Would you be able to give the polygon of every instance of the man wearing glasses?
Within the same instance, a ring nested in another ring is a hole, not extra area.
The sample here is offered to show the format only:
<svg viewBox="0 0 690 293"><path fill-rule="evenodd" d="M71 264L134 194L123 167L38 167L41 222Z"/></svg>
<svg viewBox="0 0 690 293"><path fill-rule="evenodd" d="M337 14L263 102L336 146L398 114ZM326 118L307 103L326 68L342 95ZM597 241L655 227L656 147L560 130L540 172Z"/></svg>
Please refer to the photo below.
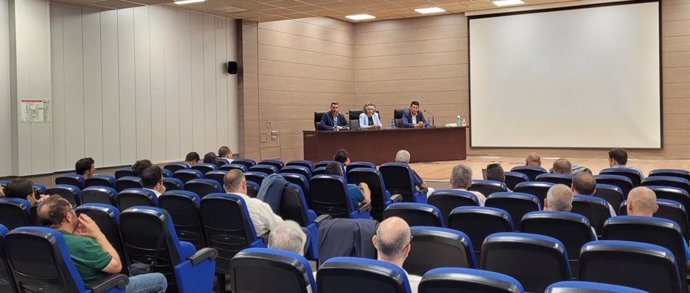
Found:
<svg viewBox="0 0 690 293"><path fill-rule="evenodd" d="M411 249L411 243L412 237L410 228L406 221L398 217L390 217L380 223L376 232L372 239L373 244L377 251L377 256L378 260L394 264L401 268L403 267L403 264L408 256ZM412 293L416 293L421 280L421 276L411 275L407 274Z"/></svg>

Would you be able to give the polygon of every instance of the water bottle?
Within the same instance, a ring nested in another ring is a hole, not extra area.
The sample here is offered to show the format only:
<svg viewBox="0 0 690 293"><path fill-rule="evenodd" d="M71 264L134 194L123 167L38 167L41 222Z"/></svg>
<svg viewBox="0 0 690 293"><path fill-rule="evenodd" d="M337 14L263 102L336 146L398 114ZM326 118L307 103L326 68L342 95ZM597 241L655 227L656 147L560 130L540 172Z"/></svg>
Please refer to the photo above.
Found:
<svg viewBox="0 0 690 293"><path fill-rule="evenodd" d="M391 126L390 124L391 128L396 128L395 121L395 119L391 119Z"/></svg>
<svg viewBox="0 0 690 293"><path fill-rule="evenodd" d="M462 116L458 115L456 117L456 126L460 127L461 125L461 117Z"/></svg>

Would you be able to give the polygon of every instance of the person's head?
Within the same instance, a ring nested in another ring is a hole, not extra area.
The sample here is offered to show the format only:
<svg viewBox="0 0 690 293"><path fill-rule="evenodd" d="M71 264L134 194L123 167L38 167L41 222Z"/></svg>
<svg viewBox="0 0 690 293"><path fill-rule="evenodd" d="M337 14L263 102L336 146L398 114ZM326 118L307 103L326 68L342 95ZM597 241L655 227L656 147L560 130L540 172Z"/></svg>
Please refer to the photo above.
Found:
<svg viewBox="0 0 690 293"><path fill-rule="evenodd" d="M147 168L143 172L141 178L143 187L145 188L157 190L159 192L165 192L165 187L162 180L163 179L161 167L153 165Z"/></svg>
<svg viewBox="0 0 690 293"><path fill-rule="evenodd" d="M633 189L629 192L627 200L627 215L632 216L644 216L651 217L658 209L658 205L656 202L656 196L655 192L647 187L641 186Z"/></svg>
<svg viewBox="0 0 690 293"><path fill-rule="evenodd" d="M307 237L300 226L295 221L287 220L270 231L268 238L268 248L278 249L296 253L300 255L304 255L304 249Z"/></svg>
<svg viewBox="0 0 690 293"><path fill-rule="evenodd" d="M247 194L247 184L246 180L242 171L236 169L232 169L226 173L223 179L223 187L226 192L231 193L236 193Z"/></svg>
<svg viewBox="0 0 690 293"><path fill-rule="evenodd" d="M218 158L215 153L211 152L207 152L209 153L206 153L203 159L203 163L213 164L214 165L218 165Z"/></svg>
<svg viewBox="0 0 690 293"><path fill-rule="evenodd" d="M198 153L196 152L190 152L186 155L185 160L185 162L192 166L196 165L200 159L200 157Z"/></svg>
<svg viewBox="0 0 690 293"><path fill-rule="evenodd" d="M233 154L230 148L226 146L223 146L219 148L218 153L218 157L223 158L232 158Z"/></svg>
<svg viewBox="0 0 690 293"><path fill-rule="evenodd" d="M332 101L330 105L330 111L331 115L336 115L339 111L339 103L336 101Z"/></svg>
<svg viewBox="0 0 690 293"><path fill-rule="evenodd" d="M572 166L569 160L568 160L564 158L560 158L553 163L553 165L552 169L553 173L562 174L571 174L572 170Z"/></svg>
<svg viewBox="0 0 690 293"><path fill-rule="evenodd" d="M76 174L80 175L87 179L92 177L95 173L96 168L95 167L95 162L92 158L88 157L90 158L83 158L79 160L75 163L75 168Z"/></svg>
<svg viewBox="0 0 690 293"><path fill-rule="evenodd" d="M336 161L346 165L348 165L350 164L350 160L348 151L345 149L340 149L336 151L336 152L333 159Z"/></svg>
<svg viewBox="0 0 690 293"><path fill-rule="evenodd" d="M326 167L325 173L326 175L330 175L343 176L343 172L342 168L340 164L336 162L330 162Z"/></svg>
<svg viewBox="0 0 690 293"><path fill-rule="evenodd" d="M48 227L61 230L65 230L72 233L77 227L79 222L73 207L69 201L58 195L51 195L40 202L37 209L38 213L38 217L41 224Z"/></svg>
<svg viewBox="0 0 690 293"><path fill-rule="evenodd" d="M27 199L26 198L31 195L32 197L34 194L33 182L26 178L18 178L10 181L5 187L3 191L6 197Z"/></svg>
<svg viewBox="0 0 690 293"><path fill-rule="evenodd" d="M368 116L371 116L375 113L376 109L376 105L370 102L368 103L366 103L363 108L364 113Z"/></svg>
<svg viewBox="0 0 690 293"><path fill-rule="evenodd" d="M546 197L544 200L544 211L571 211L572 205L573 195L571 189L567 186L563 184L556 184L549 189Z"/></svg>
<svg viewBox="0 0 690 293"><path fill-rule="evenodd" d="M628 160L628 156L626 151L625 150L620 148L615 148L617 149L613 149L608 152L609 158L609 166L624 165L626 165Z"/></svg>
<svg viewBox="0 0 690 293"><path fill-rule="evenodd" d="M532 152L528 154L525 160L525 165L528 166L541 166L541 162L539 154L535 153L536 152Z"/></svg>
<svg viewBox="0 0 690 293"><path fill-rule="evenodd" d="M416 115L419 109L419 102L417 101L412 101L409 108L412 115Z"/></svg>
<svg viewBox="0 0 690 293"><path fill-rule="evenodd" d="M397 265L401 267L408 255L411 248L411 231L409 226L403 218L395 217L390 217L380 223L376 232L372 239L373 244L377 251L379 260L389 262Z"/></svg>
<svg viewBox="0 0 690 293"><path fill-rule="evenodd" d="M461 164L454 166L451 175L450 182L453 189L466 189L470 187L472 179L472 169L467 166Z"/></svg>
<svg viewBox="0 0 690 293"><path fill-rule="evenodd" d="M493 164L488 164L486 168L486 179L488 180L492 180L496 181L505 182L505 173L500 163L491 163Z"/></svg>
<svg viewBox="0 0 690 293"><path fill-rule="evenodd" d="M591 173L585 172L581 172L573 177L572 187L572 191L576 194L583 195L593 195L596 189L596 181L594 177Z"/></svg>
<svg viewBox="0 0 690 293"><path fill-rule="evenodd" d="M134 163L132 167L132 171L134 174L134 176L142 177L144 170L152 165L151 161L147 159L143 159L145 160L140 160Z"/></svg>
<svg viewBox="0 0 690 293"><path fill-rule="evenodd" d="M404 163L408 164L410 161L410 153L406 150L400 150L396 153L395 162Z"/></svg>

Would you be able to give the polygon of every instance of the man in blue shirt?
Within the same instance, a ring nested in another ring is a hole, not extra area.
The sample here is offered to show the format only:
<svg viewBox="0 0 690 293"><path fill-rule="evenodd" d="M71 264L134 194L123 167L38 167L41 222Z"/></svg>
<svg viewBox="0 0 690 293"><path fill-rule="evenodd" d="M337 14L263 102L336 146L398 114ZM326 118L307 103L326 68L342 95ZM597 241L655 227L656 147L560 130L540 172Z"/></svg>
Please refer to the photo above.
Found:
<svg viewBox="0 0 690 293"><path fill-rule="evenodd" d="M419 101L412 101L409 109L405 110L402 117L402 128L419 128L430 127L429 123L423 116L422 112L419 112Z"/></svg>
<svg viewBox="0 0 690 293"><path fill-rule="evenodd" d="M355 207L359 206L360 203L367 204L371 202L371 194L370 190L368 186L365 182L361 182L357 185L353 184L347 184L346 189L348 195L350 199ZM326 170L326 174L329 175L343 176L343 172L342 168L338 162L332 162L327 165Z"/></svg>

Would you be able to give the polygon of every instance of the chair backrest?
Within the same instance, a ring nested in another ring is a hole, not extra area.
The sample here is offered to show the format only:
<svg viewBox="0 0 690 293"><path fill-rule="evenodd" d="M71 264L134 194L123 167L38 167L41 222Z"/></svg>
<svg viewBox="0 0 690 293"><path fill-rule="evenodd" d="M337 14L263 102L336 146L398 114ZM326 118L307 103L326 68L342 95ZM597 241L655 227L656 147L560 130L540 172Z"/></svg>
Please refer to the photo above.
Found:
<svg viewBox="0 0 690 293"><path fill-rule="evenodd" d="M115 188L115 184L116 180L114 176L104 175L95 175L90 178L86 179L85 180L85 185L86 187L97 186L102 186L106 187Z"/></svg>
<svg viewBox="0 0 690 293"><path fill-rule="evenodd" d="M379 168L379 170L382 175L387 190L392 194L401 194L403 198L403 201L410 202L423 202L418 200L416 194L417 193L413 182L412 172L408 165L404 163L392 162L382 164Z"/></svg>
<svg viewBox="0 0 690 293"><path fill-rule="evenodd" d="M571 275L564 245L558 240L548 236L526 233L496 233L488 236L482 246L480 267L483 269L505 274L513 277L519 281L528 292L541 292L549 285L555 282L570 279Z"/></svg>
<svg viewBox="0 0 690 293"><path fill-rule="evenodd" d="M305 166L299 165L289 165L284 167L280 170L281 175L282 174L298 174L302 175L307 178L311 178L311 169Z"/></svg>
<svg viewBox="0 0 690 293"><path fill-rule="evenodd" d="M172 172L169 170L165 169L161 169L162 177L164 178L173 177L173 172Z"/></svg>
<svg viewBox="0 0 690 293"><path fill-rule="evenodd" d="M603 283L580 281L561 281L551 285L546 289L545 293L580 293L584 292L597 293L611 293L615 292L638 293L645 293L646 291L624 286L607 284Z"/></svg>
<svg viewBox="0 0 690 293"><path fill-rule="evenodd" d="M676 262L673 253L667 249L660 246L646 243L626 241L608 240L589 242L582 247L580 259L578 280L606 283L627 286L651 292L670 292L674 293L687 292L681 287L686 286L684 277L679 276Z"/></svg>
<svg viewBox="0 0 690 293"><path fill-rule="evenodd" d="M204 174L204 178L213 180L217 182L222 186L224 177L227 173L227 171L225 170L214 170Z"/></svg>
<svg viewBox="0 0 690 293"><path fill-rule="evenodd" d="M631 179L627 177L622 175L606 174L600 174L594 176L597 183L600 184L608 184L618 186L621 190L625 198L627 198L627 195L632 188L634 187Z"/></svg>
<svg viewBox="0 0 690 293"><path fill-rule="evenodd" d="M123 177L131 176L135 176L134 172L132 170L131 166L126 166L128 167L125 167L115 170L114 174L116 179L119 179Z"/></svg>
<svg viewBox="0 0 690 293"><path fill-rule="evenodd" d="M14 198L0 198L0 223L10 230L12 230L18 227L27 226L31 225L31 205L26 199Z"/></svg>
<svg viewBox="0 0 690 293"><path fill-rule="evenodd" d="M648 188L652 189L655 193L658 199L664 199L673 200L683 204L686 210L690 209L690 197L689 193L685 190L681 188L677 187L664 186L654 185L649 185Z"/></svg>
<svg viewBox="0 0 690 293"><path fill-rule="evenodd" d="M511 190L514 190L515 186L520 183L529 181L529 177L524 173L518 172L508 171L510 172L505 172L505 183L507 187Z"/></svg>
<svg viewBox="0 0 690 293"><path fill-rule="evenodd" d="M376 260L350 257L335 257L328 260L321 266L317 272L317 292L327 293L370 292L409 293L411 292L410 286L407 275L403 269L393 264Z"/></svg>
<svg viewBox="0 0 690 293"><path fill-rule="evenodd" d="M225 164L220 167L219 170L228 171L233 170L231 169L236 169L241 171L244 172L248 171L248 167L242 164L234 163L230 163L232 164Z"/></svg>
<svg viewBox="0 0 690 293"><path fill-rule="evenodd" d="M465 206L479 206L478 200L475 194L469 191L448 189L441 189L433 192L427 199L428 204L432 205L438 208L442 215L444 222L448 223L448 218L452 210L458 207Z"/></svg>
<svg viewBox="0 0 690 293"><path fill-rule="evenodd" d="M310 181L311 195L311 202L310 206L318 215L325 214L331 215L334 218L348 218L352 217L354 208L349 196L347 193L346 184L343 177L331 175L317 175L312 177Z"/></svg>
<svg viewBox="0 0 690 293"><path fill-rule="evenodd" d="M262 248L249 248L242 251L235 255L230 264L230 272L232 288L232 292L282 292L311 293L316 286L311 268L308 261L303 257L297 254L291 252L274 249Z"/></svg>
<svg viewBox="0 0 690 293"><path fill-rule="evenodd" d="M353 161L355 162L351 162L348 166L347 164L346 168L348 175L350 171L357 168L365 168L376 169L376 165L373 163L365 161Z"/></svg>
<svg viewBox="0 0 690 293"><path fill-rule="evenodd" d="M596 231L597 235L601 235L604 222L611 216L608 202L603 199L593 196L577 195L573 197L572 208L571 212L579 214L586 217L589 221L591 225Z"/></svg>
<svg viewBox="0 0 690 293"><path fill-rule="evenodd" d="M165 186L166 190L183 190L184 188L184 183L180 179L173 177L166 177L162 178L164 186Z"/></svg>
<svg viewBox="0 0 690 293"><path fill-rule="evenodd" d="M535 180L537 181L544 182L548 182L556 184L563 184L570 187L572 185L573 175L571 174L548 173L547 173L545 173L537 176Z"/></svg>
<svg viewBox="0 0 690 293"><path fill-rule="evenodd" d="M682 178L688 180L690 180L690 171L686 170L678 169L657 169L650 171L648 175L649 177L662 176L669 176Z"/></svg>
<svg viewBox="0 0 690 293"><path fill-rule="evenodd" d="M115 249L121 257L124 273L126 273L128 261L124 252L124 247L120 233L119 223L120 225L120 212L116 207L109 204L97 203L86 203L74 209L77 215L84 214L88 216L94 221L110 243Z"/></svg>
<svg viewBox="0 0 690 293"><path fill-rule="evenodd" d="M587 218L579 214L569 212L551 211L539 211L529 213L524 216L521 222L520 232L524 232L549 236L559 240L565 246L568 258L571 260L578 260L580 248L586 243L597 239Z"/></svg>
<svg viewBox="0 0 690 293"><path fill-rule="evenodd" d="M393 113L394 122L394 126L397 128L401 128L402 126L402 119L404 111L408 109L394 109L394 115Z"/></svg>
<svg viewBox="0 0 690 293"><path fill-rule="evenodd" d="M260 172L264 173L268 175L276 173L280 172L279 171L279 170L276 166L267 164L258 164L249 168L249 171L254 172Z"/></svg>
<svg viewBox="0 0 690 293"><path fill-rule="evenodd" d="M616 210L624 200L626 196L621 188L617 186L609 184L596 184L595 192L593 196L601 198L605 200Z"/></svg>
<svg viewBox="0 0 690 293"><path fill-rule="evenodd" d="M282 161L278 159L264 159L266 160L262 160L257 163L259 165L271 165L275 167L279 172L285 165L286 164Z"/></svg>
<svg viewBox="0 0 690 293"><path fill-rule="evenodd" d="M517 172L525 174L529 179L530 181L534 181L538 175L542 174L547 173L547 170L541 167L537 166L517 166L512 168L510 171L513 172Z"/></svg>
<svg viewBox="0 0 690 293"><path fill-rule="evenodd" d="M260 186L258 183L250 181L247 181L247 194L249 197L256 198L258 194L259 188L260 190Z"/></svg>
<svg viewBox="0 0 690 293"><path fill-rule="evenodd" d="M338 161L330 160L324 160L317 162L314 166L314 170L316 170L316 168L325 167L329 164L333 162L337 162Z"/></svg>
<svg viewBox="0 0 690 293"><path fill-rule="evenodd" d="M636 169L625 167L611 167L600 170L599 174L614 175L618 175L626 177L630 179L634 187L641 185L641 180L640 173Z"/></svg>
<svg viewBox="0 0 690 293"><path fill-rule="evenodd" d="M544 203L543 202L546 197L548 190L554 185L554 183L534 181L524 182L517 185L513 191L518 192L531 194L537 196L540 202Z"/></svg>
<svg viewBox="0 0 690 293"><path fill-rule="evenodd" d="M184 187L186 191L191 191L198 195L198 196L202 198L209 194L214 193L223 192L222 185L215 180L209 179L199 178L201 179L193 179L186 182Z"/></svg>
<svg viewBox="0 0 690 293"><path fill-rule="evenodd" d="M264 178L268 176L268 174L261 172L251 171L249 171L244 173L245 178L249 183L249 181L254 182L261 186L262 183Z"/></svg>
<svg viewBox="0 0 690 293"><path fill-rule="evenodd" d="M660 186L675 187L680 188L689 193L690 193L690 181L686 179L678 177L668 176L656 176L652 177L648 177L643 180L642 183L643 186Z"/></svg>
<svg viewBox="0 0 690 293"><path fill-rule="evenodd" d="M318 175L322 175L326 174L326 166L318 166L320 167L315 167L312 173L312 176Z"/></svg>
<svg viewBox="0 0 690 293"><path fill-rule="evenodd" d="M187 163L183 162L173 162L175 163L170 163L165 165L163 168L173 173L179 170L184 169L189 169L190 167Z"/></svg>
<svg viewBox="0 0 690 293"><path fill-rule="evenodd" d="M309 178L311 178L300 174L292 173L282 173L281 175L289 182L297 185L301 187L303 194L304 194L307 205L309 205L311 201L310 192ZM292 166L287 166L283 168L288 168Z"/></svg>
<svg viewBox="0 0 690 293"><path fill-rule="evenodd" d="M445 227L444 221L440 210L433 205L420 203L393 203L385 209L383 214L384 219L392 217L399 217L403 219L411 226L424 226Z"/></svg>
<svg viewBox="0 0 690 293"><path fill-rule="evenodd" d="M116 181L116 191L120 192L126 189L133 188L143 188L143 184L141 179L140 177L132 176L123 176L125 177L118 178Z"/></svg>
<svg viewBox="0 0 690 293"><path fill-rule="evenodd" d="M158 199L160 207L168 212L174 224L177 235L180 240L190 242L198 249L205 247L203 228L199 211L200 201L200 197L194 192L183 190L165 191Z"/></svg>
<svg viewBox="0 0 690 293"><path fill-rule="evenodd" d="M243 165L248 169L252 166L256 165L256 161L251 159L243 158L241 159L237 159L233 160L232 164L239 164Z"/></svg>
<svg viewBox="0 0 690 293"><path fill-rule="evenodd" d="M525 291L519 281L510 276L494 272L468 268L444 267L434 269L427 272L423 277L418 288L418 292L423 293L462 292L467 292L504 293L521 293Z"/></svg>
<svg viewBox="0 0 690 293"><path fill-rule="evenodd" d="M377 169L373 168L361 168L351 169L348 173L347 179L349 184L358 184L362 182L367 184L371 193L371 208L372 206L371 214L374 219L381 221L383 218L383 211L388 204L390 204L390 193L386 190L382 175Z"/></svg>
<svg viewBox="0 0 690 293"><path fill-rule="evenodd" d="M201 173L205 174L211 171L217 170L218 166L214 164L210 163L199 163L191 167L191 169L200 171Z"/></svg>
<svg viewBox="0 0 690 293"><path fill-rule="evenodd" d="M541 205L543 201L541 201L535 196L531 194L514 192L507 192L503 193L496 193L486 198L485 206L501 209L507 211L511 216L515 228L518 228L523 216L530 212L541 210Z"/></svg>
<svg viewBox="0 0 690 293"><path fill-rule="evenodd" d="M483 195L488 196L496 192L508 192L507 186L503 182L491 180L472 180L471 186L467 189L471 191L476 191L482 193Z"/></svg>
<svg viewBox="0 0 690 293"><path fill-rule="evenodd" d="M446 228L422 226L411 227L412 238L411 245L411 249L402 267L410 274L421 276L430 270L439 267L457 267L476 268L476 263L472 243L467 235L459 231Z"/></svg>
<svg viewBox="0 0 690 293"><path fill-rule="evenodd" d="M313 219L310 219L309 213L314 211L310 211L305 199L304 195L300 186L290 183L288 183L283 190L280 203L280 216L285 220L290 220L294 221L304 228L311 223Z"/></svg>
<svg viewBox="0 0 690 293"><path fill-rule="evenodd" d="M58 184L47 189L46 194L54 195L55 194L59 195L64 198L68 200L73 206L77 206L81 204L81 198L82 196L81 189L75 186L66 184Z"/></svg>
<svg viewBox="0 0 690 293"><path fill-rule="evenodd" d="M145 206L158 207L158 199L156 195L153 191L145 189L139 188L130 188L122 191L118 193L117 198L117 207L121 212L131 207L136 206Z"/></svg>
<svg viewBox="0 0 690 293"><path fill-rule="evenodd" d="M319 130L319 129L318 125L322 118L322 116L326 114L328 112L314 112L314 126L315 130Z"/></svg>
<svg viewBox="0 0 690 293"><path fill-rule="evenodd" d="M201 171L194 169L182 169L177 171L172 175L176 178L180 179L185 184L189 181L193 179L196 179L203 178L203 174Z"/></svg>
<svg viewBox="0 0 690 293"><path fill-rule="evenodd" d="M64 174L60 175L55 178L55 184L58 185L71 185L81 189L85 188L85 180L82 176L75 173L71 173L67 174Z"/></svg>
<svg viewBox="0 0 690 293"><path fill-rule="evenodd" d="M688 219L688 214L683 205L675 201L671 200L661 199L657 199L658 211L652 216L658 218L662 218L674 221L675 223L679 224L684 236L690 233L690 228L685 222L686 219ZM618 215L627 215L627 201L624 201L619 208Z"/></svg>
<svg viewBox="0 0 690 293"><path fill-rule="evenodd" d="M348 119L352 129L359 129L359 115L363 113L365 111L361 110L351 109L348 112Z"/></svg>
<svg viewBox="0 0 690 293"><path fill-rule="evenodd" d="M308 160L293 160L286 163L286 166L292 166L294 165L308 167L310 171L313 170L314 167L312 162Z"/></svg>
<svg viewBox="0 0 690 293"><path fill-rule="evenodd" d="M453 229L464 232L472 242L474 250L476 256L479 256L482 244L487 236L494 233L503 232L514 232L514 227L513 222L509 213L501 209L488 207L463 206L456 208L451 212L447 223L447 227Z"/></svg>
<svg viewBox="0 0 690 293"><path fill-rule="evenodd" d="M0 292L16 292L15 283L6 258L3 247L3 242L4 238L10 231L4 226L0 224Z"/></svg>

